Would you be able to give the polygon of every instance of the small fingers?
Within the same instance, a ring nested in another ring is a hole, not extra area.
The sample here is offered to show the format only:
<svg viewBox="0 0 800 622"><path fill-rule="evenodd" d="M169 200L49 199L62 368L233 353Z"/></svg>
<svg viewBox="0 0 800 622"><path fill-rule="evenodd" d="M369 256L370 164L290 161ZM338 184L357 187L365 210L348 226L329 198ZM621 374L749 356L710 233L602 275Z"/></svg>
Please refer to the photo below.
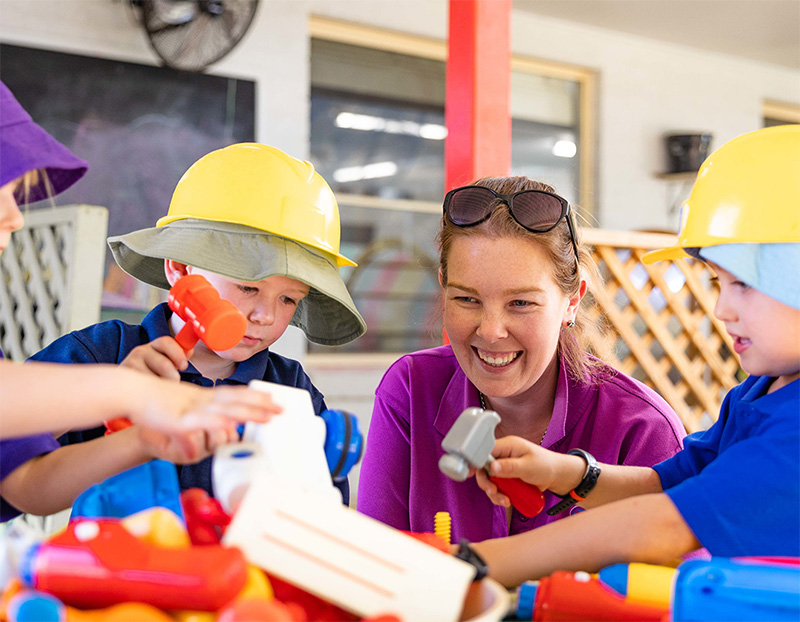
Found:
<svg viewBox="0 0 800 622"><path fill-rule="evenodd" d="M154 353L157 353L167 360L174 370L185 370L188 366L189 357L193 352L193 350L186 352L177 342L174 338L167 336L156 338L148 344Z"/></svg>
<svg viewBox="0 0 800 622"><path fill-rule="evenodd" d="M173 438L178 447L179 455L175 462L180 463L193 463L199 460L201 452L202 433L192 432L182 434L178 434Z"/></svg>
<svg viewBox="0 0 800 622"><path fill-rule="evenodd" d="M135 347L122 362L121 365L145 372L164 378L177 381L181 379L178 370L184 370L188 365L188 360L184 352L174 339L170 337L161 337L148 343Z"/></svg>
<svg viewBox="0 0 800 622"><path fill-rule="evenodd" d="M237 421L244 421L267 422L272 415L281 413L283 408L274 402L270 395L243 387L221 387L214 389L213 399L206 407L206 411Z"/></svg>
<svg viewBox="0 0 800 622"><path fill-rule="evenodd" d="M238 434L235 427L229 426L205 430L205 449L210 454L215 452L219 447L238 441Z"/></svg>
<svg viewBox="0 0 800 622"><path fill-rule="evenodd" d="M236 387L228 386L222 386L214 389L214 400L223 403L233 402L250 404L269 411L274 414L282 412L283 408L274 402L270 394L243 386Z"/></svg>
<svg viewBox="0 0 800 622"><path fill-rule="evenodd" d="M144 358L143 362L147 371L159 377L170 380L176 381L180 381L180 374L171 360L163 356L152 354Z"/></svg>

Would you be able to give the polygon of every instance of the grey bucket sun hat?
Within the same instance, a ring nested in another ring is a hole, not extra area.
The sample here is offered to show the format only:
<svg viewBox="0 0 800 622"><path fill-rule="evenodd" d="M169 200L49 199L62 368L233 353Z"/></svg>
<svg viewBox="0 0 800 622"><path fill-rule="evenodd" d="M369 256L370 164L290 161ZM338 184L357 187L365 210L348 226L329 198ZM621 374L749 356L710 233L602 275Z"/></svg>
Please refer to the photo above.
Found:
<svg viewBox="0 0 800 622"><path fill-rule="evenodd" d="M366 332L366 323L356 308L332 258L308 245L246 225L198 219L181 219L163 225L109 238L108 243L118 265L127 273L141 281L163 289L169 289L170 285L165 276L164 260L169 259L242 281L257 282L272 276L290 277L310 286L309 294L299 303L291 323L302 330L310 341L323 345L342 345L354 340Z"/></svg>

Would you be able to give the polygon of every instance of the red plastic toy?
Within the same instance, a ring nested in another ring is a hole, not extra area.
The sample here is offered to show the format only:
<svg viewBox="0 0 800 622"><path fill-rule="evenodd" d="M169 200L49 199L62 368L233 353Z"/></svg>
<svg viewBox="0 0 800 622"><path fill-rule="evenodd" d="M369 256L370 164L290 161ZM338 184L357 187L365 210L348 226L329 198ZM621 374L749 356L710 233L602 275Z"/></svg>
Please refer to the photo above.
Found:
<svg viewBox="0 0 800 622"><path fill-rule="evenodd" d="M419 532L403 531L408 535L437 549L445 553L449 553L449 545L442 540L442 538L434 533L426 532Z"/></svg>
<svg viewBox="0 0 800 622"><path fill-rule="evenodd" d="M236 597L245 584L247 576L246 559L238 548L217 546L190 547L183 549L164 548L149 544L133 536L120 522L112 520L71 521L65 531L49 540L35 546L25 555L20 568L20 575L24 583L35 589L52 594L68 605L89 609L101 608L130 601L142 602L161 609L183 609L215 611Z"/></svg>
<svg viewBox="0 0 800 622"><path fill-rule="evenodd" d="M302 589L271 574L266 573L274 592L275 599L291 606L299 606L303 611L307 620L312 620L318 622L355 622L360 618Z"/></svg>
<svg viewBox="0 0 800 622"><path fill-rule="evenodd" d="M507 496L515 508L522 514L527 517L533 517L540 513L545 505L544 496L539 488L518 478L506 478L489 476L489 479L496 485L500 492Z"/></svg>
<svg viewBox="0 0 800 622"><path fill-rule="evenodd" d="M535 621L580 621L591 620L599 622L609 621L624 622L659 622L668 617L668 609L632 602L626 599L587 573L575 573L563 571L558 571L540 580L535 592L532 619L520 616L520 619L531 619Z"/></svg>
<svg viewBox="0 0 800 622"><path fill-rule="evenodd" d="M202 340L211 350L222 351L232 348L244 337L247 329L247 319L230 301L222 299L214 288L202 275L194 274L181 277L170 290L168 301L169 308L186 323L174 339L186 352L195 346L198 340ZM132 423L127 418L121 417L106 422L107 434L130 427Z"/></svg>
<svg viewBox="0 0 800 622"><path fill-rule="evenodd" d="M217 499L211 498L205 490L198 488L190 488L182 492L180 497L188 534L193 545L200 545L219 544L225 529L231 520L231 516L226 513Z"/></svg>
<svg viewBox="0 0 800 622"><path fill-rule="evenodd" d="M182 277L170 290L168 302L170 309L184 321L185 325L175 338L184 350L188 351L201 339L211 350L222 351L232 348L244 337L247 327L247 321L243 314L230 302L221 298L212 285L201 275L193 274Z"/></svg>

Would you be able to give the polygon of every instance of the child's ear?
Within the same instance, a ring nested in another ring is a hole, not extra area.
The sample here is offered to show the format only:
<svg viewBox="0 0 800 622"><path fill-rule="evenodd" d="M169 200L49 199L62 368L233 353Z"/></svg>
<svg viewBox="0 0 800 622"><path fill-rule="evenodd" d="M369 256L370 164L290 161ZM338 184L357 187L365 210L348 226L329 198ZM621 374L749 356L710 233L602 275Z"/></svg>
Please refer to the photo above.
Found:
<svg viewBox="0 0 800 622"><path fill-rule="evenodd" d="M439 283L441 287L444 287L443 276L441 267L439 267L438 273L438 277Z"/></svg>
<svg viewBox="0 0 800 622"><path fill-rule="evenodd" d="M179 279L188 274L187 265L170 259L165 259L165 275L171 287L174 286Z"/></svg>

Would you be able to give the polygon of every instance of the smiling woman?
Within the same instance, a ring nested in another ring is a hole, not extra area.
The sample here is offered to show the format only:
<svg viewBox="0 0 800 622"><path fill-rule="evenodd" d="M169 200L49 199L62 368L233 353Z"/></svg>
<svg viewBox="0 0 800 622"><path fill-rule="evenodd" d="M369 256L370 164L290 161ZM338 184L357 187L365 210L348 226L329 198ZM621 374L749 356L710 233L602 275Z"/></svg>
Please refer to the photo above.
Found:
<svg viewBox="0 0 800 622"><path fill-rule="evenodd" d="M464 409L478 406L498 412L497 437L515 435L562 453L578 447L605 463L650 466L673 455L681 448L684 429L678 417L660 396L637 381L608 366L587 351L589 333L595 328L585 316L581 302L590 283L600 280L589 253L580 243L569 204L550 187L525 177L485 178L447 194L438 238L440 254L439 276L444 295L444 326L452 344L405 355L390 367L377 389L366 454L361 469L357 509L399 529L430 532L436 512L447 511L451 516L453 542L463 538L475 541L521 533L568 515L575 510L551 493L546 493L547 513L531 518L492 504L472 478L459 484L438 472L442 440Z"/></svg>

